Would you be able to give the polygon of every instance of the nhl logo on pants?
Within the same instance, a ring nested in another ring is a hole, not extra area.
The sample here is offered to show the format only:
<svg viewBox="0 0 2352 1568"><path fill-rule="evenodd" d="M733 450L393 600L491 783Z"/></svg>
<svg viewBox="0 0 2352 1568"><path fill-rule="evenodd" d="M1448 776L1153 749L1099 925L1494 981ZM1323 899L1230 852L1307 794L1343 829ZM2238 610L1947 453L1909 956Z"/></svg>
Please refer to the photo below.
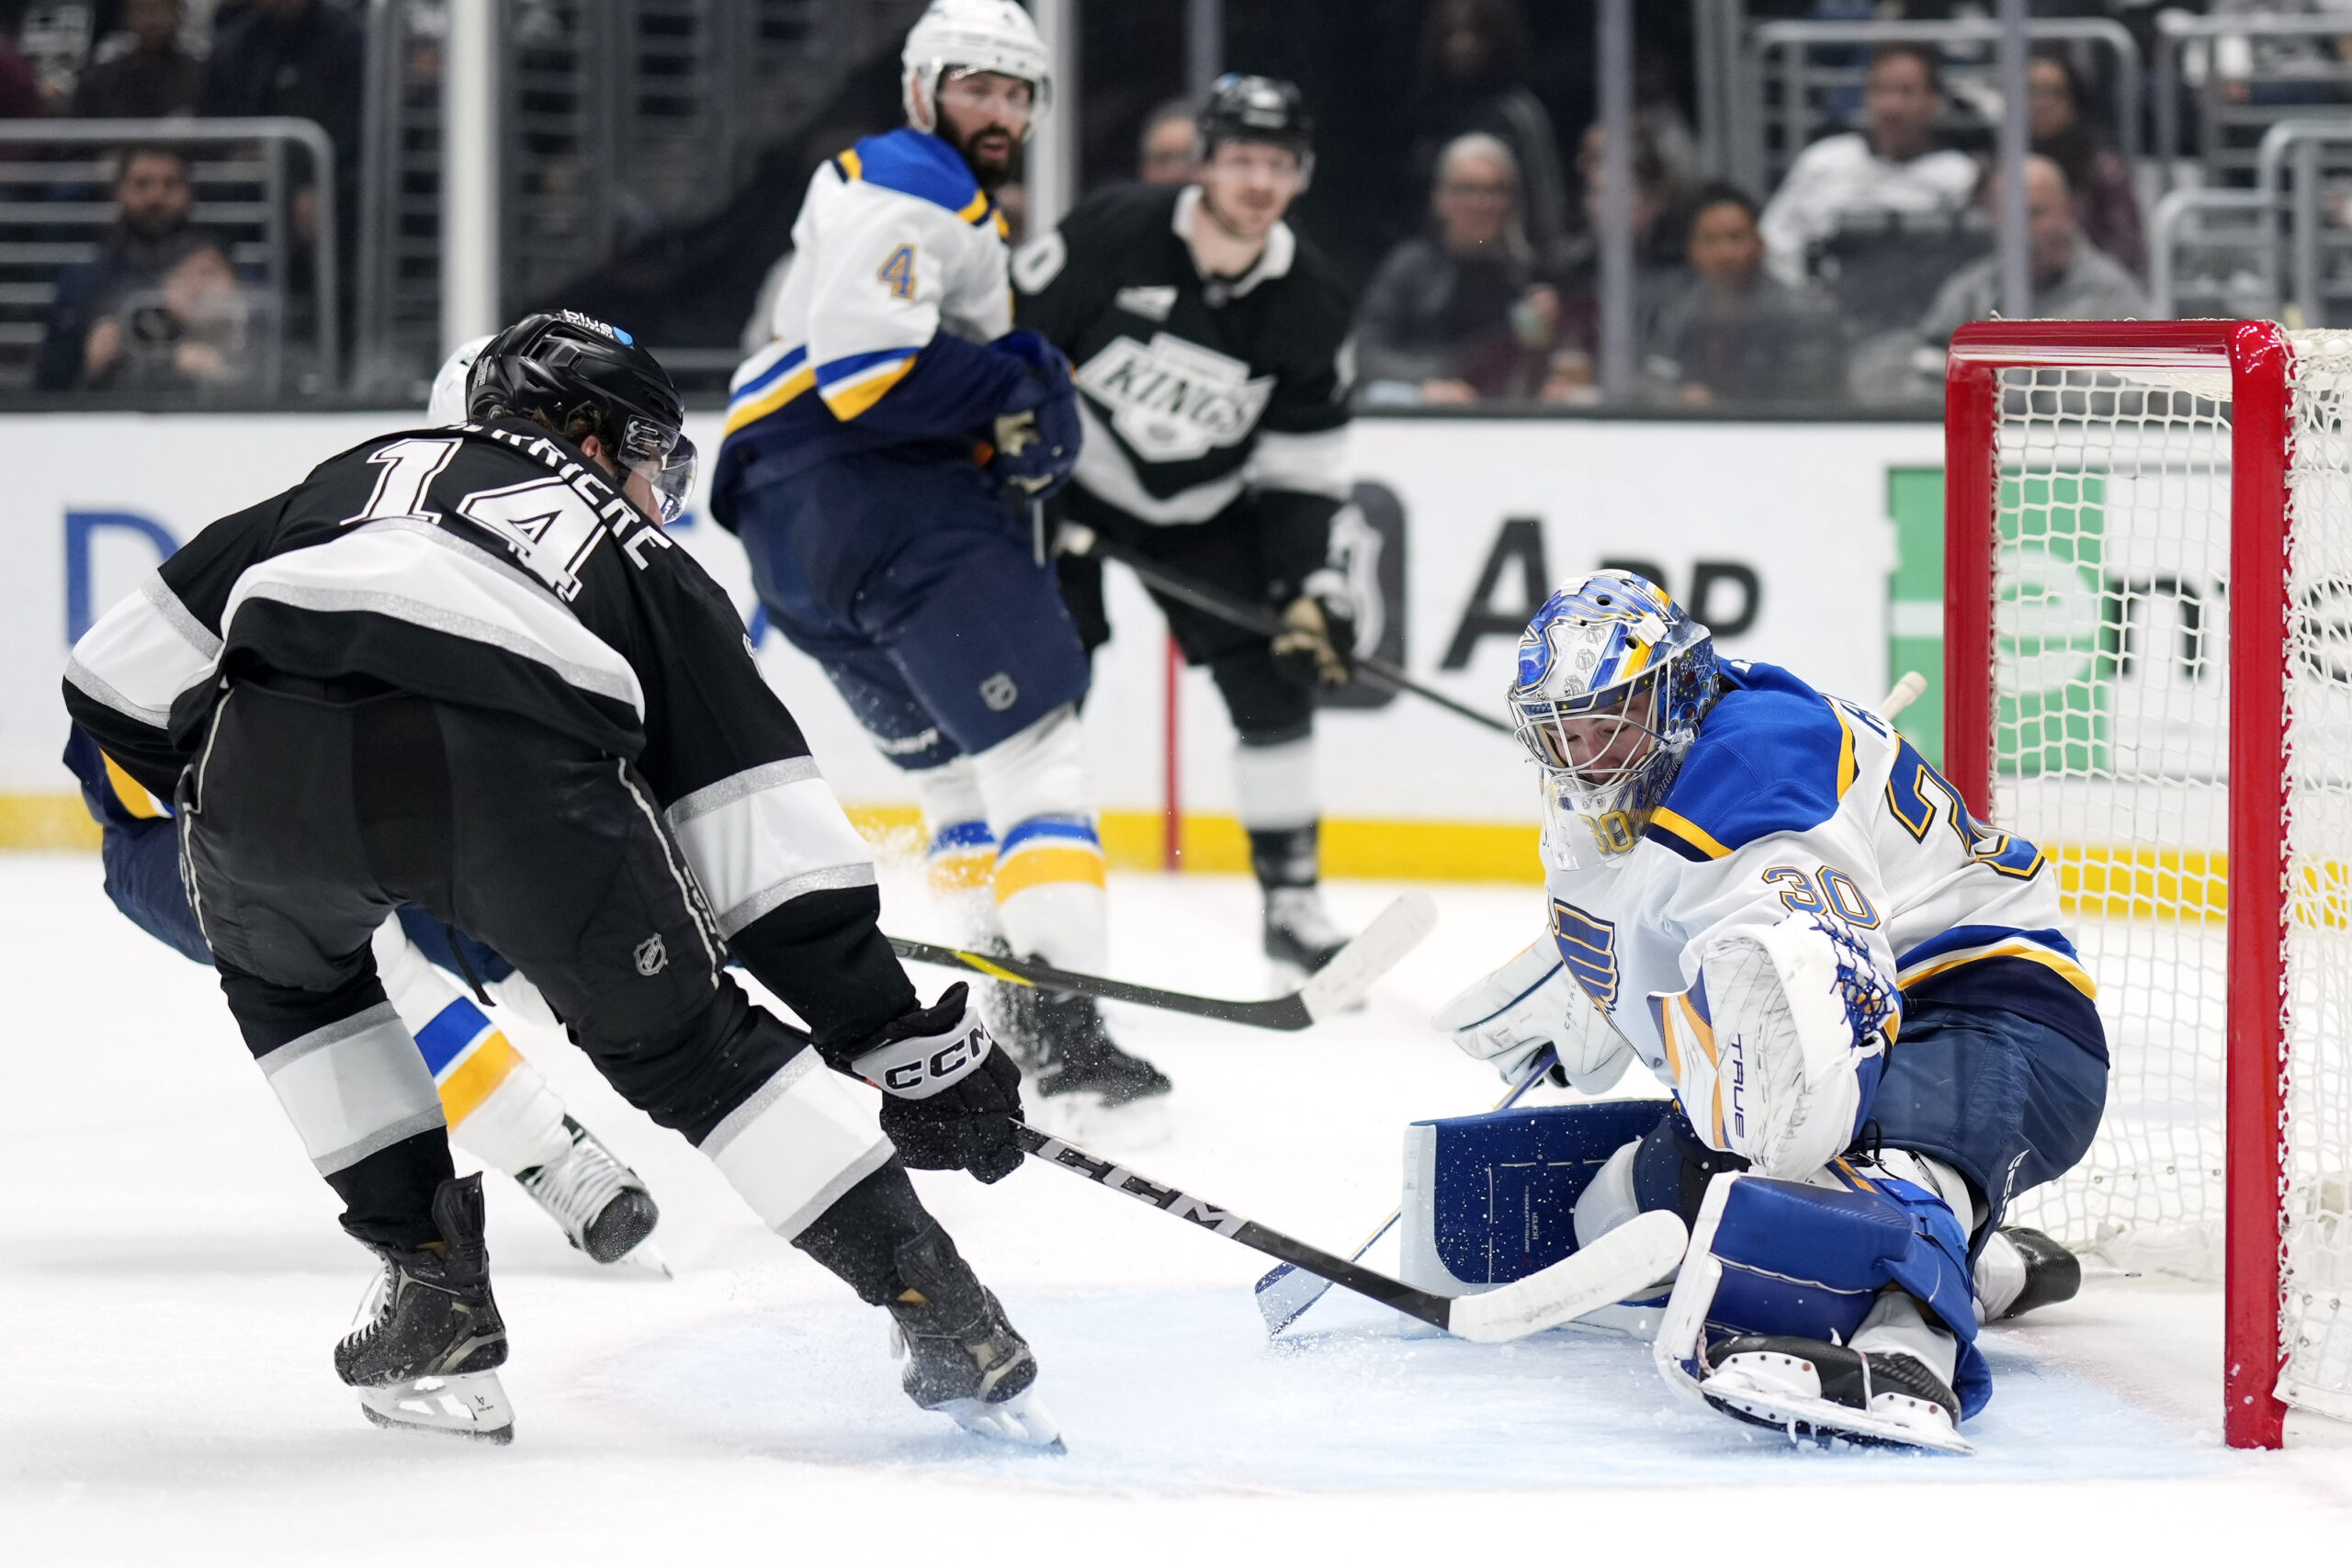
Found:
<svg viewBox="0 0 2352 1568"><path fill-rule="evenodd" d="M1002 712L1012 707L1018 698L1018 687L1007 673L1000 671L979 684L978 693L991 712Z"/></svg>
<svg viewBox="0 0 2352 1568"><path fill-rule="evenodd" d="M658 974L666 966L668 954L662 938L657 933L638 945L632 952L637 971L641 976L650 977Z"/></svg>

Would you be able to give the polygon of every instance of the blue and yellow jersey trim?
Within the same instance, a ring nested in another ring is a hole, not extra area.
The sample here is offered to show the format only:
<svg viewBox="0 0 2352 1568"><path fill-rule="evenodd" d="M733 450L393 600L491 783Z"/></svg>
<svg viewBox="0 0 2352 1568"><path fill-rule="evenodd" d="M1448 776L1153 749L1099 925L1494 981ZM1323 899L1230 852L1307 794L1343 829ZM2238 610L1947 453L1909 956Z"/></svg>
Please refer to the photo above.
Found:
<svg viewBox="0 0 2352 1568"><path fill-rule="evenodd" d="M1897 956L1897 985L1906 990L1961 968L1996 960L2016 960L2041 966L2089 999L2097 999L2096 983L2079 963L2076 950L2062 932L2049 929L2030 931L1987 925L1958 926Z"/></svg>
<svg viewBox="0 0 2352 1568"><path fill-rule="evenodd" d="M807 345L775 343L760 351L740 367L734 378L723 433L729 435L780 410L815 384L815 370L807 365Z"/></svg>
<svg viewBox="0 0 2352 1568"><path fill-rule="evenodd" d="M1717 861L1768 835L1813 829L1829 818L1859 774L1855 737L1849 722L1832 703L1785 670L1759 663L1724 671L1728 687L1707 716L1666 800L1651 813L1644 836L1693 863Z"/></svg>
<svg viewBox="0 0 2352 1568"><path fill-rule="evenodd" d="M1002 225L993 200L982 190L960 154L942 138L906 126L881 135L864 138L830 161L843 183L864 183L924 200L954 213L959 220L975 226L996 220L1001 233Z"/></svg>

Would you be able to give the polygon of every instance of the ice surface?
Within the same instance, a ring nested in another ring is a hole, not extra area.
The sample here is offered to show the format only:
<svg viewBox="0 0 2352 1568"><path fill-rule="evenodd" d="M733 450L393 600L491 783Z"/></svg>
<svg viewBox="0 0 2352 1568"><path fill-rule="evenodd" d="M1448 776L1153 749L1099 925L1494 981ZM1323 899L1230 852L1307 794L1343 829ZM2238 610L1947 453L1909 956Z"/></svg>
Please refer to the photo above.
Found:
<svg viewBox="0 0 2352 1568"><path fill-rule="evenodd" d="M699 1156L624 1107L569 1045L509 1026L579 1115L647 1177L665 1212L659 1238L676 1280L590 1265L502 1178L490 1183L494 1270L513 1336L516 1443L498 1451L369 1428L327 1359L370 1272L237 1038L209 976L136 932L105 903L94 857L0 858L0 939L10 1012L0 1150L19 1187L0 1211L0 1562L970 1562L1016 1559L1254 1563L1456 1558L1838 1561L1862 1541L1939 1540L1978 1562L2076 1540L2148 1562L2206 1561L2302 1538L2336 1553L2352 1521L2352 1451L2237 1455L2220 1448L2216 1292L2098 1275L2081 1300L1988 1335L1997 1387L1970 1459L1802 1450L1669 1402L1638 1344L1570 1331L1501 1348L1399 1336L1393 1316L1336 1291L1280 1346L1266 1345L1248 1290L1263 1259L1035 1163L999 1187L920 1175L922 1189L1036 1346L1072 1452L1058 1460L989 1446L902 1402L879 1318L758 1225ZM1444 888L1440 929L1355 1015L1295 1037L1116 1010L1113 1027L1176 1077L1167 1143L1114 1152L1147 1172L1327 1247L1348 1249L1396 1202L1404 1123L1491 1103L1494 1081L1425 1030L1430 1009L1532 936L1541 906L1532 888ZM1230 878L1114 878L1115 967L1146 983L1262 993L1252 888ZM938 936L904 876L885 886L892 930ZM1340 915L1360 923L1396 890L1359 884L1333 889Z"/></svg>

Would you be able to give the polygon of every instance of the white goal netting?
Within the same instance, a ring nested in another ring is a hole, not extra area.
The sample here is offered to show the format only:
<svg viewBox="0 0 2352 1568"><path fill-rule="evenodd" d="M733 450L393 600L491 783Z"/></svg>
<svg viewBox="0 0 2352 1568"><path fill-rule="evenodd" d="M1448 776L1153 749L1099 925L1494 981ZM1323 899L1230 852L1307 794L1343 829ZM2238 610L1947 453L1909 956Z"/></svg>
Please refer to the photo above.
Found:
<svg viewBox="0 0 2352 1568"><path fill-rule="evenodd" d="M2089 1156L2065 1179L2018 1197L2010 1214L2124 1268L2219 1277L2227 1166L2225 1055L2228 920L2256 919L2278 931L2286 958L2287 1183L2279 1209L2284 1261L2282 1398L2347 1418L2352 1412L2352 333L2297 333L2289 476L2290 622L2287 685L2288 866L2284 889L2233 888L2228 873L2232 443L2227 375L2016 367L1999 373L1994 821L2041 845L2056 871L2108 1031L2113 1067L2106 1119Z"/></svg>

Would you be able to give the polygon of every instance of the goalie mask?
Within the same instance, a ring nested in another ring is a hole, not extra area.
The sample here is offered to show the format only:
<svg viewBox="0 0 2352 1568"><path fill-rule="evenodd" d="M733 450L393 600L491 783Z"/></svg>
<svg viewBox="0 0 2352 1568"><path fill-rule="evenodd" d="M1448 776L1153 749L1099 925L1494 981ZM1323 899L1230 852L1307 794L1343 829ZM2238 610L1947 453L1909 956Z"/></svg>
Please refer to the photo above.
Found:
<svg viewBox="0 0 2352 1568"><path fill-rule="evenodd" d="M1517 678L1509 694L1517 735L1544 772L1548 836L1572 864L1588 833L1604 857L1623 853L1637 843L1650 811L1663 800L1716 692L1717 661L1710 632L1682 611L1666 592L1629 571L1607 570L1567 581L1544 603L1521 638ZM1569 831L1570 818L1580 819L1585 832Z"/></svg>

